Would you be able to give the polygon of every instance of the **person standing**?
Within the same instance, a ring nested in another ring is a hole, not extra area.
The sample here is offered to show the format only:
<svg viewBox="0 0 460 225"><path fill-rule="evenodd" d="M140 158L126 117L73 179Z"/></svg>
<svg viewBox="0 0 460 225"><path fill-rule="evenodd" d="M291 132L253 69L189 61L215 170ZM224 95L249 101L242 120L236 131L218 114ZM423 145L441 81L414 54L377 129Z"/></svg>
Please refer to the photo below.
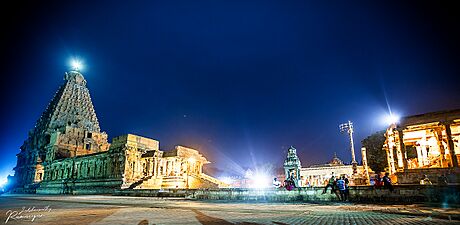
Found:
<svg viewBox="0 0 460 225"><path fill-rule="evenodd" d="M438 177L438 182L436 183L440 186L447 186L448 184L448 180L446 175L444 174L442 174L442 175Z"/></svg>
<svg viewBox="0 0 460 225"><path fill-rule="evenodd" d="M342 176L343 177L338 177L340 178L336 181L337 187L338 191L339 189L340 195L340 199L341 201L345 201L346 195L346 187L344 177Z"/></svg>
<svg viewBox="0 0 460 225"><path fill-rule="evenodd" d="M335 178L333 171L330 179L329 179L327 184L322 193L323 194L325 194L327 190L328 187L331 187L332 188L331 193L333 193L335 189L334 185L335 179Z"/></svg>
<svg viewBox="0 0 460 225"><path fill-rule="evenodd" d="M429 179L426 174L425 174L421 180L420 179L420 184L423 185L431 185L432 183Z"/></svg>
<svg viewBox="0 0 460 225"><path fill-rule="evenodd" d="M349 180L346 174L344 177L346 191L345 192L345 201L349 201Z"/></svg>

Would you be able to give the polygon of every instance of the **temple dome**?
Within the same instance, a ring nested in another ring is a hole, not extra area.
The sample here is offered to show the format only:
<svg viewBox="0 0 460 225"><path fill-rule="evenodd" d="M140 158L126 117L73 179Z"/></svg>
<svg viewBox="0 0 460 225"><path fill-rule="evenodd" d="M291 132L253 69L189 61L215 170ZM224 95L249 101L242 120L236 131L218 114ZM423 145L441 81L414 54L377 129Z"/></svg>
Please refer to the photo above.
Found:
<svg viewBox="0 0 460 225"><path fill-rule="evenodd" d="M340 160L337 156L335 152L334 155L330 162L328 163L331 165L344 165L342 160Z"/></svg>

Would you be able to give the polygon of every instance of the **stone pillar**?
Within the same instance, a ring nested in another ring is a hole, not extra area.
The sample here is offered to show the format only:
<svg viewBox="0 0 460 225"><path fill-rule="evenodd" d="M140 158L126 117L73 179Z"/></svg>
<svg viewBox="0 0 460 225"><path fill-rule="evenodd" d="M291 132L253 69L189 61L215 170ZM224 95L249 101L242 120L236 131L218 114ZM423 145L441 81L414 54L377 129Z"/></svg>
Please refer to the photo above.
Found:
<svg viewBox="0 0 460 225"><path fill-rule="evenodd" d="M388 145L387 147L382 150L385 150L387 155L388 169L390 174L393 174L395 171L393 155L393 151L388 148Z"/></svg>
<svg viewBox="0 0 460 225"><path fill-rule="evenodd" d="M421 145L421 150L422 156L423 166L427 165L429 164L428 159L428 153L426 147L426 137L423 138L423 143L425 144Z"/></svg>
<svg viewBox="0 0 460 225"><path fill-rule="evenodd" d="M450 157L451 157L451 166L454 167L459 167L459 166L456 154L455 153L454 143L453 143L451 130L450 123L445 123L445 127L447 139L447 143Z"/></svg>
<svg viewBox="0 0 460 225"><path fill-rule="evenodd" d="M447 167L449 166L447 164L446 166L445 153L445 149L443 143L442 144L443 140L442 130L438 129L434 129L433 132L434 135L437 141L437 144L439 149L440 155L439 157L440 161L440 165L442 168Z"/></svg>
<svg viewBox="0 0 460 225"><path fill-rule="evenodd" d="M416 146L417 154L418 167L421 167L419 168L423 167L423 159L424 161L422 154L422 147L419 145Z"/></svg>
<svg viewBox="0 0 460 225"><path fill-rule="evenodd" d="M396 144L394 147L393 145L392 152L394 164L395 169L395 173L396 171L400 166L399 167L400 159L400 155L398 154L398 150Z"/></svg>
<svg viewBox="0 0 460 225"><path fill-rule="evenodd" d="M367 185L370 184L370 180L369 176L367 160L366 148L364 147L361 148L361 149L363 165L365 178L366 178L366 183Z"/></svg>
<svg viewBox="0 0 460 225"><path fill-rule="evenodd" d="M162 160L161 162L161 160L157 158L156 165L156 175L157 177L161 176L161 170L160 172L161 165Z"/></svg>
<svg viewBox="0 0 460 225"><path fill-rule="evenodd" d="M157 160L158 159L154 158L153 167L153 171L152 176L155 176L156 178L157 174Z"/></svg>
<svg viewBox="0 0 460 225"><path fill-rule="evenodd" d="M391 174L393 174L393 170L392 163L393 158L390 155L390 149L389 151L387 146L386 148L383 148L387 154L388 171Z"/></svg>
<svg viewBox="0 0 460 225"><path fill-rule="evenodd" d="M181 160L177 159L176 162L176 166L175 168L176 172L176 176L180 176L181 174L182 167L181 163L182 164Z"/></svg>
<svg viewBox="0 0 460 225"><path fill-rule="evenodd" d="M167 160L165 160L163 164L164 164L163 171L163 175L168 176L169 176L169 161Z"/></svg>
<svg viewBox="0 0 460 225"><path fill-rule="evenodd" d="M406 155L406 151L404 143L403 135L403 131L402 129L398 129L398 135L399 139L398 152L399 153L401 158L400 159L402 160L403 168L406 169L408 168L407 163ZM400 166L399 164L399 160L398 162L398 166Z"/></svg>
<svg viewBox="0 0 460 225"><path fill-rule="evenodd" d="M388 130L386 134L387 138L387 142L386 147L388 152L389 172L390 174L394 174L396 172L398 160L397 156L396 143L397 145L396 138L396 129L394 128L390 128L390 130Z"/></svg>

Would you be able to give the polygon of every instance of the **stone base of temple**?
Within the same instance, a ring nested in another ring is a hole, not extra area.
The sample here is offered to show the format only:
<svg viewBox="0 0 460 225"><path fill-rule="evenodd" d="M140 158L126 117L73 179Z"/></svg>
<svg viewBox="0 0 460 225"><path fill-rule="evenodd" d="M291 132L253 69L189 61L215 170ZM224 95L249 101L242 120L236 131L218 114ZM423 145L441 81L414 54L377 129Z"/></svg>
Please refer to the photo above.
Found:
<svg viewBox="0 0 460 225"><path fill-rule="evenodd" d="M155 178L153 177L143 182L139 185L130 189L188 189L209 188L218 188L226 185L221 182L216 180L212 180L213 178L208 176L204 174L192 174L194 175L182 176L175 176L163 177Z"/></svg>
<svg viewBox="0 0 460 225"><path fill-rule="evenodd" d="M417 168L415 169L408 169L404 171L395 173L397 180L397 184L420 184L420 180L426 175L433 184L438 184L438 179L441 175L445 175L447 177L448 183L460 184L460 168Z"/></svg>
<svg viewBox="0 0 460 225"><path fill-rule="evenodd" d="M132 190L136 191L157 189L155 190L166 189L188 189L211 188L227 187L228 185L212 177L202 173L203 174L194 174L187 177L179 176L157 177L146 177L135 182L131 183L123 183L122 179L89 179L72 181L66 180L45 181L24 187L16 188L10 191L12 193L45 194L69 194L73 195L88 194L112 194L116 191L123 190Z"/></svg>
<svg viewBox="0 0 460 225"><path fill-rule="evenodd" d="M42 182L36 192L38 194L71 194L75 195L82 194L112 194L116 190L120 189L122 183L122 179L99 179L95 180L78 180L74 182L70 181L66 182L60 181L52 181Z"/></svg>

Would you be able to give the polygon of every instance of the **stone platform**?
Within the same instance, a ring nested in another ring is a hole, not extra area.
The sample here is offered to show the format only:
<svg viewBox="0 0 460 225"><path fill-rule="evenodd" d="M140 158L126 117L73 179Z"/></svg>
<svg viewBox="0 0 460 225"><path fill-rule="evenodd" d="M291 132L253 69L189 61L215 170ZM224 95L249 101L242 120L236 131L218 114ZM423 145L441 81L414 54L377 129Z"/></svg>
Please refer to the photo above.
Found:
<svg viewBox="0 0 460 225"><path fill-rule="evenodd" d="M340 201L338 195L332 194L329 188L326 194L322 194L324 188L320 187L313 187L309 188L299 188L289 191L283 188L278 189L272 188L259 189L239 188L203 189L190 190L180 189L150 190L116 190L113 195L130 196L155 197L185 197L190 199L213 200L247 201L252 202L309 202L313 203L332 202ZM433 185L429 186L417 185L396 185L393 192L386 189L375 189L369 186L354 186L350 187L350 202L386 204L403 204L420 203L449 204L460 205L460 185L438 186Z"/></svg>

